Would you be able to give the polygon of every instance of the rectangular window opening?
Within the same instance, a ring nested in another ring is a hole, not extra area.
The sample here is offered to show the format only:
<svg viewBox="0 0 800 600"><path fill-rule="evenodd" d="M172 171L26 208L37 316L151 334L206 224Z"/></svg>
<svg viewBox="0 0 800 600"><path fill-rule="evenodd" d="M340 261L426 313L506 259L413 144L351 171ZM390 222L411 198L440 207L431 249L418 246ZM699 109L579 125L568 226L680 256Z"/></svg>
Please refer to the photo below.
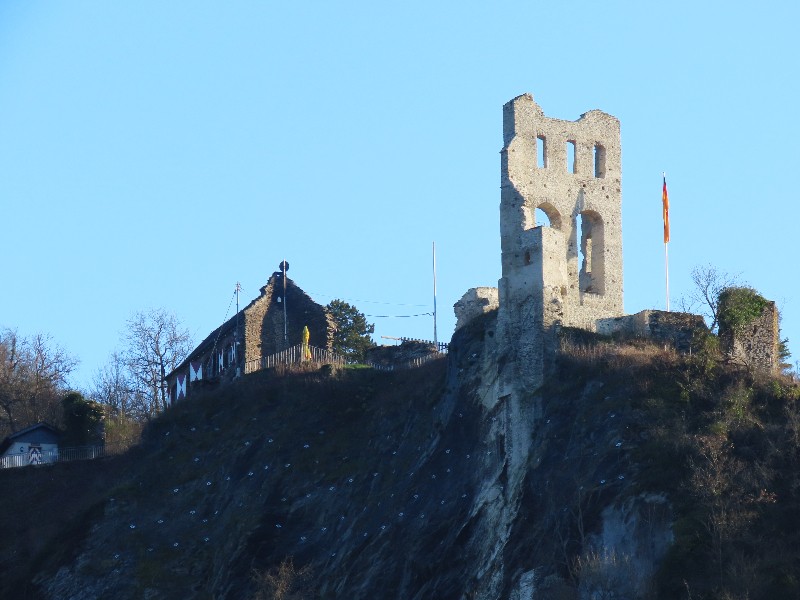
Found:
<svg viewBox="0 0 800 600"><path fill-rule="evenodd" d="M568 140L566 145L567 155L567 171L571 173L577 173L575 155L576 157L576 142L572 140Z"/></svg>
<svg viewBox="0 0 800 600"><path fill-rule="evenodd" d="M606 171L606 155L605 148L597 142L594 147L594 174L596 178L604 178Z"/></svg>
<svg viewBox="0 0 800 600"><path fill-rule="evenodd" d="M538 135L537 138L537 168L547 168L547 162L546 139L544 135Z"/></svg>

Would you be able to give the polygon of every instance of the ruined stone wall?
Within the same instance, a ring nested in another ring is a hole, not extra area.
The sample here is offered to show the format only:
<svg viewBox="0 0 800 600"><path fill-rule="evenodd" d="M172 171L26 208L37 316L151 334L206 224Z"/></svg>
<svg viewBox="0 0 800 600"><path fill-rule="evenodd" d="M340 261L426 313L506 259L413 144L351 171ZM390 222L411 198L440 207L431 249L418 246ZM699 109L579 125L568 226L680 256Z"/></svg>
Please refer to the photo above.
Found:
<svg viewBox="0 0 800 600"><path fill-rule="evenodd" d="M557 259L564 254L564 238L556 231L549 228L536 228L528 232L528 246L540 259L521 266L511 276L501 278L499 284L498 343L510 349L512 353L501 376L500 387L504 394L512 394L514 389L534 390L541 385L549 366L553 364L558 343L557 339L558 329L564 320L564 291L567 281L565 261Z"/></svg>
<svg viewBox="0 0 800 600"><path fill-rule="evenodd" d="M501 152L501 190L500 217L502 276L498 284L499 303L498 328L501 343L512 349L500 385L501 393L537 389L554 360L559 326L564 325L595 331L598 319L609 319L623 315L621 209L621 157L619 120L600 111L589 111L573 122L547 118L530 94L517 97L503 108L504 146ZM541 209L549 220L549 227L536 222L536 209Z"/></svg>
<svg viewBox="0 0 800 600"><path fill-rule="evenodd" d="M499 304L498 289L491 287L478 287L469 289L454 305L454 310L457 322L455 328L456 331L478 316L485 313L498 308Z"/></svg>
<svg viewBox="0 0 800 600"><path fill-rule="evenodd" d="M775 373L780 369L779 344L779 316L777 308L774 302L768 301L764 307L760 316L750 323L744 325L740 331L735 331L720 323L719 336L722 351L735 361L748 367Z"/></svg>
<svg viewBox="0 0 800 600"><path fill-rule="evenodd" d="M697 343L697 335L708 331L702 316L688 313L653 310L645 310L633 315L609 319L602 319L597 322L597 332L607 335L619 334L625 336L650 339L667 345L683 353L690 353L693 349L693 343Z"/></svg>
<svg viewBox="0 0 800 600"><path fill-rule="evenodd" d="M523 272L532 263L543 260L530 233L540 224L536 222L536 209L541 209L549 219L551 228L564 238L563 255L552 258L565 264L566 282L562 292L564 309L563 324L594 330L596 319L620 316L623 311L622 239L621 230L621 154L619 121L611 115L595 110L585 113L575 123L546 117L531 95L525 94L504 105L504 147L501 152L501 241L503 278L508 279L512 288L521 288L514 280L525 279ZM570 148L574 156L574 161L567 161Z"/></svg>

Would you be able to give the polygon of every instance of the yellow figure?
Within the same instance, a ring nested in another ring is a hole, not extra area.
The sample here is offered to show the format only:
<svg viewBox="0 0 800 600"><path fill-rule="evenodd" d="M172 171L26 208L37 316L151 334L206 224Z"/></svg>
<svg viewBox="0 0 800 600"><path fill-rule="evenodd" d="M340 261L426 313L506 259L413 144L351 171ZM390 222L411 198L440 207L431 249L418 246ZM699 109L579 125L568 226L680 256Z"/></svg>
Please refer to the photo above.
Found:
<svg viewBox="0 0 800 600"><path fill-rule="evenodd" d="M310 333L307 326L304 326L302 333L302 352L304 360L311 360L311 353L309 345Z"/></svg>

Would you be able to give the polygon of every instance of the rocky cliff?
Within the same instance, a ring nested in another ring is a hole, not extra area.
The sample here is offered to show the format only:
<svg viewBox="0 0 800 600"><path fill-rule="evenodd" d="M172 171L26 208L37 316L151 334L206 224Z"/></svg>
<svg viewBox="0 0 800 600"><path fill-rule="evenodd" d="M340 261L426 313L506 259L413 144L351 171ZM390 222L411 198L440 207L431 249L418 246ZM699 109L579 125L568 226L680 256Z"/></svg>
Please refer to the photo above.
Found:
<svg viewBox="0 0 800 600"><path fill-rule="evenodd" d="M711 374L710 358L682 357L655 347L564 339L555 374L541 390L513 401L496 397L493 386L504 357L490 342L496 314L488 313L458 331L447 359L406 371L378 372L368 369L318 369L259 372L171 409L147 429L144 442L127 456L102 461L0 473L3 488L0 597L70 600L101 598L189 598L204 599L307 598L490 599L686 597L694 590L711 593L726 583L691 569L699 559L719 560L720 570L736 557L713 553L722 536L693 481L706 465L701 445L689 443L718 423L738 378ZM737 504L766 519L778 504L773 477L763 469L765 480L749 480ZM729 440L750 427L728 420L715 439ZM787 383L782 396L763 396L770 409L797 400ZM761 388L753 382L745 414L757 414ZM795 491L779 497L787 511L796 505ZM744 458L720 444L722 455L741 462ZM747 527L764 527L754 516ZM779 435L791 436L788 424Z"/></svg>

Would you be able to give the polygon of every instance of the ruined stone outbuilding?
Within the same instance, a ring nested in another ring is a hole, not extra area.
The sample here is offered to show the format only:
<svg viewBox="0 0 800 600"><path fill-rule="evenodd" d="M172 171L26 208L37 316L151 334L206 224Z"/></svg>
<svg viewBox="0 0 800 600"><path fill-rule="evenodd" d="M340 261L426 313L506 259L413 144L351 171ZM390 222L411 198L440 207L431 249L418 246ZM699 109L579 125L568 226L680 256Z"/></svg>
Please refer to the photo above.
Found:
<svg viewBox="0 0 800 600"><path fill-rule="evenodd" d="M720 348L727 357L734 362L747 367L769 372L776 373L781 369L779 315L775 302L764 300L763 306L758 317L738 328L734 327L721 320L719 328Z"/></svg>
<svg viewBox="0 0 800 600"><path fill-rule="evenodd" d="M333 318L325 307L315 302L287 276L284 283L284 272L280 270L273 273L266 284L260 290L260 295L206 337L173 372L167 376L169 401L180 401L189 395L192 388L228 381L243 374L258 364L262 357L274 354L301 343L303 326L307 326L310 334L309 345L329 350L332 346L335 327Z"/></svg>

